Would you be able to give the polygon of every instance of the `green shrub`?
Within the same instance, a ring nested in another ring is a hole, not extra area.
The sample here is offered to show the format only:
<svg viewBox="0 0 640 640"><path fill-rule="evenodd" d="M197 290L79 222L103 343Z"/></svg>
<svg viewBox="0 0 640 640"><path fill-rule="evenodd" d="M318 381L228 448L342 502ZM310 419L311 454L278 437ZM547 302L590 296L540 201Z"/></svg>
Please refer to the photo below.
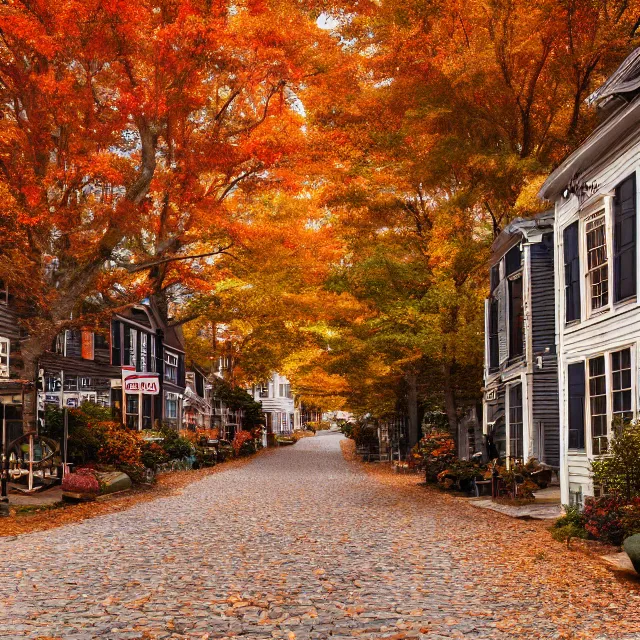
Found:
<svg viewBox="0 0 640 640"><path fill-rule="evenodd" d="M565 542L569 543L572 538L586 539L588 535L584 528L577 526L574 524L567 524L558 527L554 526L551 531L551 534L554 539L560 542Z"/></svg>
<svg viewBox="0 0 640 640"><path fill-rule="evenodd" d="M634 498L631 502L624 507L622 511L622 524L625 538L633 535L640 534L640 498Z"/></svg>
<svg viewBox="0 0 640 640"><path fill-rule="evenodd" d="M159 443L152 441L145 441L142 446L142 452L141 459L144 467L155 470L158 465L165 463L169 461L169 457L164 448Z"/></svg>
<svg viewBox="0 0 640 640"><path fill-rule="evenodd" d="M560 528L568 526L574 526L578 528L584 529L585 521L584 515L578 506L563 505L564 511L565 511L564 515L557 519L554 524L554 528Z"/></svg>
<svg viewBox="0 0 640 640"><path fill-rule="evenodd" d="M616 424L615 435L610 442L608 456L592 461L592 470L594 483L603 487L607 493L617 493L621 495L629 502L634 496L640 496L640 424L636 423L626 425Z"/></svg>
<svg viewBox="0 0 640 640"><path fill-rule="evenodd" d="M341 425L341 431L347 438L351 438L354 426L353 423L347 422L345 422L345 423Z"/></svg>
<svg viewBox="0 0 640 640"><path fill-rule="evenodd" d="M181 436L179 432L167 425L163 425L161 431L163 439L161 443L160 443L170 460L180 459L191 456L193 451L191 442L187 439Z"/></svg>

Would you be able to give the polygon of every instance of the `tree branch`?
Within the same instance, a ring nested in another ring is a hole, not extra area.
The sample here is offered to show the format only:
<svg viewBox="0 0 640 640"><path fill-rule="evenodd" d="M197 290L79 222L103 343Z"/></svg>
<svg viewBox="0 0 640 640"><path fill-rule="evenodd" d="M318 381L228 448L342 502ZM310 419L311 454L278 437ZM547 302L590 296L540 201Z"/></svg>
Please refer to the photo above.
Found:
<svg viewBox="0 0 640 640"><path fill-rule="evenodd" d="M227 252L234 244L229 244L228 246L217 249L213 251L192 255L167 257L141 264L136 264L120 263L118 266L125 269L130 273L135 273L158 266L173 262L179 261L196 259L218 255L225 254L235 259L235 257Z"/></svg>

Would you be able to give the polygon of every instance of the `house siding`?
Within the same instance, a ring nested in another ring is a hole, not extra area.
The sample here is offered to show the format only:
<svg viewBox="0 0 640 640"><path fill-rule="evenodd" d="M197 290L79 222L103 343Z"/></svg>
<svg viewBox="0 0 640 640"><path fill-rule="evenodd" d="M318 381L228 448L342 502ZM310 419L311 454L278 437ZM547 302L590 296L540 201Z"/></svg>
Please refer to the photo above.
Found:
<svg viewBox="0 0 640 640"><path fill-rule="evenodd" d="M523 445L521 455L525 460L534 457L556 468L560 465L560 439L557 359L555 354L556 320L554 274L554 248L553 215L548 211L533 220L516 220L505 229L494 244L491 265L500 265L501 282L494 288L493 297L499 304L498 340L500 345L500 366L494 371L485 362L484 431L498 442L507 442L503 450L506 456L515 455L510 450L510 440L508 394L513 385L522 384L522 417ZM522 249L521 276L516 271L512 277L522 277L524 344L523 355L513 359L507 358L510 315L504 264L506 253L519 243ZM485 352L488 360L489 348L488 337Z"/></svg>

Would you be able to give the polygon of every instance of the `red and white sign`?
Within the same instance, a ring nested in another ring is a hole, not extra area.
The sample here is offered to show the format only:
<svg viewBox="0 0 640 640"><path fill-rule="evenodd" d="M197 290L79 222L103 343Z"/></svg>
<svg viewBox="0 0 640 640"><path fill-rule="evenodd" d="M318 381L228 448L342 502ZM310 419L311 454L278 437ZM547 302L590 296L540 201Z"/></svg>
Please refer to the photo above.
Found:
<svg viewBox="0 0 640 640"><path fill-rule="evenodd" d="M125 393L133 394L158 395L160 390L159 379L158 375L153 373L140 373L133 370L123 369L122 373L123 379L123 388Z"/></svg>

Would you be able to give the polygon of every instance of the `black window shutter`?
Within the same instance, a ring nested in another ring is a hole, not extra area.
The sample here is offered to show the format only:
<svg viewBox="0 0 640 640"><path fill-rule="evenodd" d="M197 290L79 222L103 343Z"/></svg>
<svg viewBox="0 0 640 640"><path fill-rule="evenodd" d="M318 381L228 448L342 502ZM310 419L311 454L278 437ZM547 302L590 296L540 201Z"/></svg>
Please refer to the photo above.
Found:
<svg viewBox="0 0 640 640"><path fill-rule="evenodd" d="M522 278L509 281L508 289L509 293L509 357L512 358L523 355L524 351L523 301Z"/></svg>
<svg viewBox="0 0 640 640"><path fill-rule="evenodd" d="M614 301L619 301L636 295L636 195L635 172L615 188L614 211Z"/></svg>
<svg viewBox="0 0 640 640"><path fill-rule="evenodd" d="M516 245L507 252L505 256L505 275L508 276L514 273L520 269L522 265L522 252L520 246Z"/></svg>
<svg viewBox="0 0 640 640"><path fill-rule="evenodd" d="M490 298L489 305L489 367L493 369L498 367L500 362L499 345L499 332L498 328L499 322L499 316L498 301L493 298Z"/></svg>
<svg viewBox="0 0 640 640"><path fill-rule="evenodd" d="M568 414L569 430L569 440L568 445L570 449L585 450L585 362L580 362L568 365L568 381L569 399Z"/></svg>
<svg viewBox="0 0 640 640"><path fill-rule="evenodd" d="M115 366L121 366L122 362L121 361L121 323L118 321L112 321L112 340L111 344L112 348L112 364Z"/></svg>
<svg viewBox="0 0 640 640"><path fill-rule="evenodd" d="M564 229L563 235L564 243L565 298L565 321L569 322L580 318L580 275L579 252L578 221L576 221Z"/></svg>

